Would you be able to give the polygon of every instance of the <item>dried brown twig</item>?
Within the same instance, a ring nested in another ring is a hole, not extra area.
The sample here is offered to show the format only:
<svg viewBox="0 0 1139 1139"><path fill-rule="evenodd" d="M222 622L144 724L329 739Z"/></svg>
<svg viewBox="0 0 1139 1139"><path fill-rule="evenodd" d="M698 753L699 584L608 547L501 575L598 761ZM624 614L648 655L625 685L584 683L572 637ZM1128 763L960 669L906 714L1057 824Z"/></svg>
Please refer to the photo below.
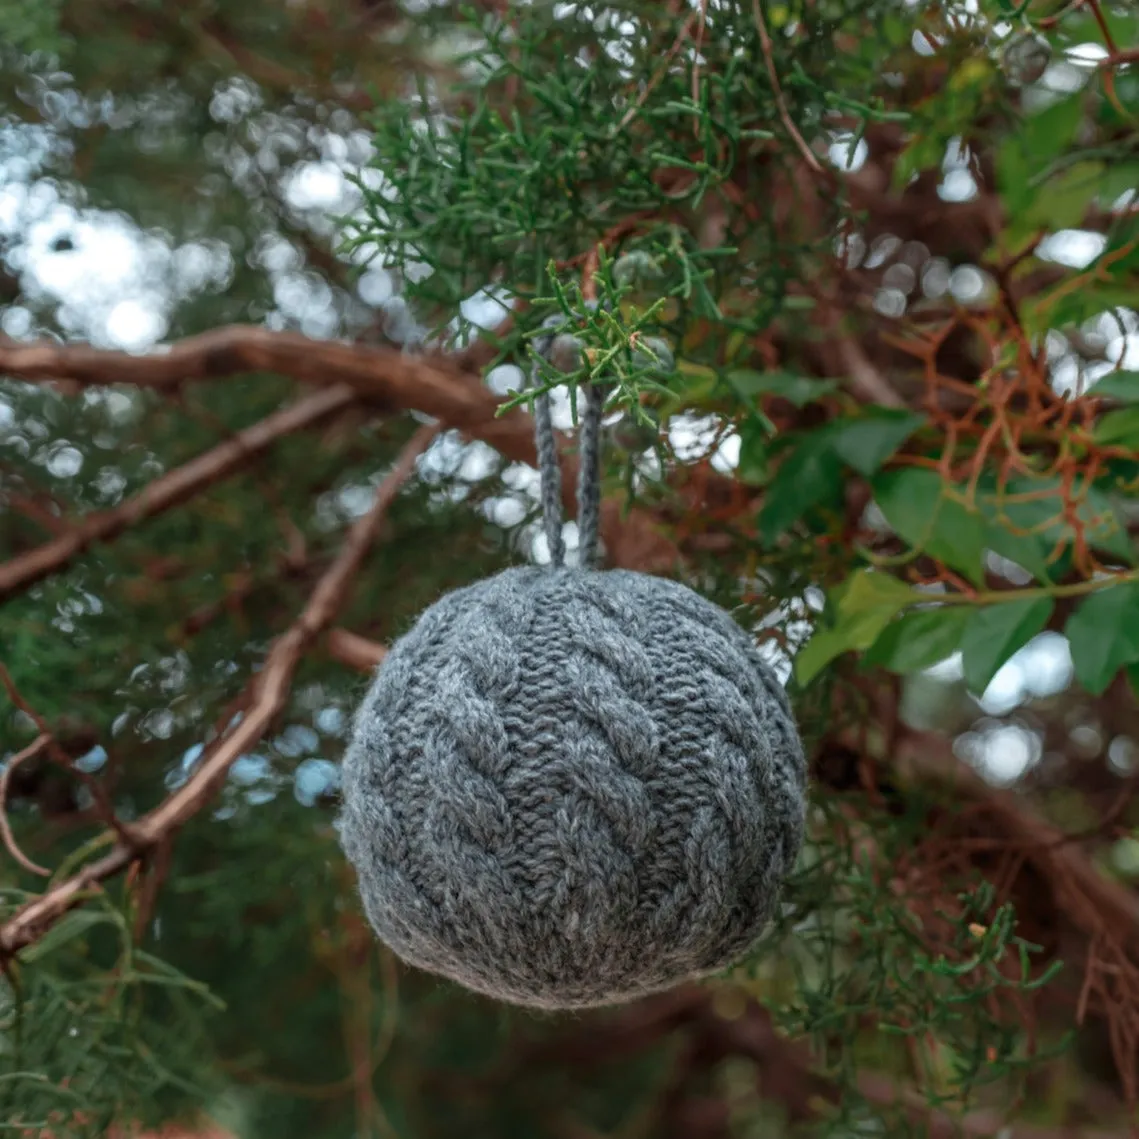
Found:
<svg viewBox="0 0 1139 1139"><path fill-rule="evenodd" d="M826 176L826 172L806 142L791 118L774 63L773 47L762 9L762 0L753 0L753 11L756 27L759 34L766 67L781 121L796 147L813 173Z"/></svg>
<svg viewBox="0 0 1139 1139"><path fill-rule="evenodd" d="M1039 815L1016 793L991 786L952 754L950 740L933 733L909 731L902 736L893 762L899 770L950 790L958 798L983 804L988 815L1000 821L1000 836L1025 851L1058 886L1070 889L1074 918L1092 912L1123 930L1139 945L1139 895L1103 874L1077 845L1067 841L1066 833Z"/></svg>
<svg viewBox="0 0 1139 1139"><path fill-rule="evenodd" d="M40 754L50 742L50 736L41 733L34 741L9 759L0 772L0 838L14 859L23 867L33 873L43 876L50 876L50 870L35 863L22 852L16 842L7 815L7 802L8 786L13 772L21 764Z"/></svg>
<svg viewBox="0 0 1139 1139"><path fill-rule="evenodd" d="M388 653L386 647L343 628L335 628L329 631L326 641L326 649L332 658L350 667L362 672L369 672L376 668Z"/></svg>
<svg viewBox="0 0 1139 1139"><path fill-rule="evenodd" d="M220 787L233 763L259 740L288 700L291 681L302 656L334 618L342 604L389 507L411 473L417 459L437 433L438 427L431 425L420 428L405 447L394 469L380 484L372 508L352 527L337 557L319 581L299 618L273 645L262 667L250 685L251 702L237 726L213 743L188 781L130 827L130 843L120 841L110 852L22 908L0 927L0 959L8 958L39 938L58 919L81 902L86 890L146 856L197 814Z"/></svg>

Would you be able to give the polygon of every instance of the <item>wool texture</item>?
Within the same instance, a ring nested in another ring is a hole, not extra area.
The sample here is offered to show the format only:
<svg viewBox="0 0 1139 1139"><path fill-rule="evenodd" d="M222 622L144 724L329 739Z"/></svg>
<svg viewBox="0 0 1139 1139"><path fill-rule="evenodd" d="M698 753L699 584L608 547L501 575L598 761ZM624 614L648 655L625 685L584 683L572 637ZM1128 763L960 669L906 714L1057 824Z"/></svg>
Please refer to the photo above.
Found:
<svg viewBox="0 0 1139 1139"><path fill-rule="evenodd" d="M721 608L677 582L621 570L518 567L448 594L427 610L386 656L357 715L344 766L341 842L356 870L366 915L381 939L405 961L504 1001L541 1008L580 1008L626 1001L730 966L753 946L772 914L781 882L799 853L804 831L806 764L786 694L746 633Z"/></svg>

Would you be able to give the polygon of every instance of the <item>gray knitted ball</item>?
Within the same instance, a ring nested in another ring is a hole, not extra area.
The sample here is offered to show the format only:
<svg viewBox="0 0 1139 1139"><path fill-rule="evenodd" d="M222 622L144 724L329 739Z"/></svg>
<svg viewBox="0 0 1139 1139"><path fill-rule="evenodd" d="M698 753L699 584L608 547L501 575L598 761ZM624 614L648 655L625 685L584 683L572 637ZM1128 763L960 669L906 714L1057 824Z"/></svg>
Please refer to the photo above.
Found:
<svg viewBox="0 0 1139 1139"><path fill-rule="evenodd" d="M344 768L341 840L356 870L365 911L378 936L406 961L508 1002L547 1008L588 1007L628 1000L731 965L755 942L771 914L782 878L798 856L804 827L806 771L803 752L785 693L749 639L723 610L677 582L628 571L514 568L444 596L390 649L357 716Z"/></svg>

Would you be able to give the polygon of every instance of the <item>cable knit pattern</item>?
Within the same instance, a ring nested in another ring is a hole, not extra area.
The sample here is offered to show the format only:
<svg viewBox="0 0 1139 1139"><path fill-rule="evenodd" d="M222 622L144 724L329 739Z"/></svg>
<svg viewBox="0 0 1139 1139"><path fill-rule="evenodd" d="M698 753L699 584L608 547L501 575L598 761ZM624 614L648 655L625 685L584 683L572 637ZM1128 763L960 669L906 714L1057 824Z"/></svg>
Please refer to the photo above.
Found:
<svg viewBox="0 0 1139 1139"><path fill-rule="evenodd" d="M625 570L514 568L443 597L392 647L359 711L345 762L340 838L358 874L365 911L378 934L402 959L504 1001L546 1008L587 1007L626 1000L726 967L747 951L761 932L802 843L805 809L805 760L786 695L750 640L723 610L678 583Z"/></svg>

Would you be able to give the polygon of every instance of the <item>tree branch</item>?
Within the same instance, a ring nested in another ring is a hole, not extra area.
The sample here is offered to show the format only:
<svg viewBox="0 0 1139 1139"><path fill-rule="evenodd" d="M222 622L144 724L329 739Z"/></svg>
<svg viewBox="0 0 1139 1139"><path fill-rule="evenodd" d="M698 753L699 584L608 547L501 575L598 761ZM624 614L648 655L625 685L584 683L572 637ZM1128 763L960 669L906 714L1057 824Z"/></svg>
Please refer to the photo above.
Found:
<svg viewBox="0 0 1139 1139"><path fill-rule="evenodd" d="M344 628L335 628L329 631L326 642L327 651L332 658L350 667L362 672L372 672L387 655L387 648L383 645L358 635Z"/></svg>
<svg viewBox="0 0 1139 1139"><path fill-rule="evenodd" d="M108 511L90 514L76 521L55 538L0 565L0 600L62 569L93 544L115 537L121 532L179 504L207 486L227 476L282 437L313 424L350 405L356 397L350 388L339 386L315 394L282 411L277 412L185 464L161 476L136 495Z"/></svg>
<svg viewBox="0 0 1139 1139"><path fill-rule="evenodd" d="M287 702L293 675L304 653L333 619L341 606L388 509L438 429L433 424L420 429L408 443L391 473L381 483L370 511L353 526L337 558L321 578L297 621L276 641L250 687L252 700L238 724L210 748L188 781L130 827L130 844L120 842L106 855L21 908L0 929L0 959L8 958L39 938L52 924L82 901L87 890L145 856L200 811L220 787L233 763L260 739Z"/></svg>
<svg viewBox="0 0 1139 1139"><path fill-rule="evenodd" d="M1063 896L1066 912L1086 933L1090 922L1104 921L1126 932L1133 945L1139 937L1139 894L1102 874L1065 832L1037 814L1018 794L991 786L952 754L950 741L938 734L911 731L900 740L896 758L899 769L952 790L956 796L979 802L1000 822L1000 836L1021 844L1027 856L1036 863Z"/></svg>
<svg viewBox="0 0 1139 1139"><path fill-rule="evenodd" d="M234 325L182 340L163 351L144 356L93 348L84 344L20 343L0 335L0 374L31 382L71 381L83 385L129 384L161 390L172 389L187 381L217 379L246 372L272 372L310 385L347 385L364 401L384 409L415 409L495 448L508 459L534 466L537 462L531 417L519 408L498 416L499 399L481 383L477 372L462 368L456 359L440 355L412 357L385 346L314 340L292 332L279 332L256 326ZM650 572L672 569L678 559L677 549L646 511L635 508L625 513L620 503L608 499L602 506L602 533L611 563ZM571 507L576 485L576 456L563 453L563 496Z"/></svg>
<svg viewBox="0 0 1139 1139"><path fill-rule="evenodd" d="M22 763L35 757L49 745L51 737L46 734L40 734L34 741L9 759L0 772L0 839L14 859L23 867L34 874L50 877L51 871L34 862L23 853L16 842L7 815L7 798L9 781L14 770Z"/></svg>
<svg viewBox="0 0 1139 1139"><path fill-rule="evenodd" d="M495 420L498 399L478 381L477 374L461 369L443 355L408 356L395 349L377 345L316 340L298 334L249 325L233 325L190 337L146 355L99 349L80 343L63 344L41 341L22 343L0 336L0 374L31 382L69 380L82 385L125 384L166 391L187 382L218 379L247 372L269 372L321 387L343 384L352 388L360 398L388 410L415 408L458 429L480 425L479 437L515 460L530 461L534 455L528 416L518 411Z"/></svg>
<svg viewBox="0 0 1139 1139"><path fill-rule="evenodd" d="M836 353L850 376L852 386L859 395L882 406L894 408L906 408L906 403L868 358L860 346L850 336L839 336L834 345Z"/></svg>

